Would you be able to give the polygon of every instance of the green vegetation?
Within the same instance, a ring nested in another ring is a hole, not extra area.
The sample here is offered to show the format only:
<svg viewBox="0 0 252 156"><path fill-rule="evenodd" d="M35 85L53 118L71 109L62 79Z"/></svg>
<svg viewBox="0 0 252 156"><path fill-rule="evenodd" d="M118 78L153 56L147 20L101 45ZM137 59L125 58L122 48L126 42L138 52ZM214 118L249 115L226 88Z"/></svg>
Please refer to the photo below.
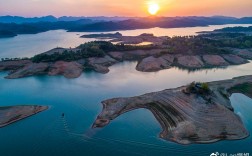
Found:
<svg viewBox="0 0 252 156"><path fill-rule="evenodd" d="M67 48L64 52L60 53L55 52L54 54L40 54L35 56L31 58L33 62L54 62L59 60L68 61L83 59L91 57L104 57L108 52L115 51L119 51L142 50L147 50L161 48L166 48L163 50L169 52L167 53L176 54L196 55L207 54L218 54L216 55L224 54L228 54L233 52L230 48L252 48L252 36L249 36L242 33L211 33L209 34L205 34L197 36L186 36L182 37L180 36L176 36L171 38L169 37L164 41L162 46L154 45L140 45L142 46L137 45L113 44L111 42L103 41L95 41L82 44L76 48L81 49L77 51L67 50Z"/></svg>
<svg viewBox="0 0 252 156"><path fill-rule="evenodd" d="M31 58L33 62L54 62L59 60L70 61L88 58L91 57L103 57L107 54L106 53L113 51L122 51L137 50L141 49L143 50L147 50L155 48L153 45L149 45L137 46L132 45L116 44L116 45L106 41L95 41L91 42L85 43L77 47L77 48L81 50L74 52L70 50L66 50L62 53L55 53L50 55L44 54L40 54L35 56Z"/></svg>
<svg viewBox="0 0 252 156"><path fill-rule="evenodd" d="M211 90L210 89L207 83L193 82L186 87L186 90L183 91L186 93L190 93L188 94L192 93L196 94L205 95L209 94Z"/></svg>
<svg viewBox="0 0 252 156"><path fill-rule="evenodd" d="M217 45L219 41L214 40L199 36L188 36L180 37L182 36L178 36L170 38L169 38L162 44L167 45L168 45L168 49L171 53L188 54L204 54L208 53L213 54L230 53L230 51Z"/></svg>
<svg viewBox="0 0 252 156"><path fill-rule="evenodd" d="M240 26L236 27L228 27L220 29L213 30L216 32L252 32L252 26L247 27L243 27Z"/></svg>
<svg viewBox="0 0 252 156"><path fill-rule="evenodd" d="M172 53L187 54L223 54L232 52L227 48L252 48L252 36L248 36L244 34L240 33L212 33L210 34L205 34L197 36L177 36L170 38L163 42L163 45L167 45L168 46L168 50Z"/></svg>
<svg viewBox="0 0 252 156"><path fill-rule="evenodd" d="M209 87L207 83L201 83L201 88L203 91L204 92L209 92L210 91Z"/></svg>
<svg viewBox="0 0 252 156"><path fill-rule="evenodd" d="M203 36L210 38L211 40L215 40L215 41L214 45L218 47L223 47L240 48L242 49L247 48L252 48L252 36L247 35L242 33L219 33L215 34L208 34Z"/></svg>

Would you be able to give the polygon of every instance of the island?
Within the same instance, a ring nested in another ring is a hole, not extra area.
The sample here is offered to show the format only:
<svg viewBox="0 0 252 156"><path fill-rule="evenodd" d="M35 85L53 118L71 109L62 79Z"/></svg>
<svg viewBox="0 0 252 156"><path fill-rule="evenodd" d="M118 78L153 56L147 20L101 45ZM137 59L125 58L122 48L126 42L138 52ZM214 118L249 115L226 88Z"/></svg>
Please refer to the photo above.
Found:
<svg viewBox="0 0 252 156"><path fill-rule="evenodd" d="M252 58L252 36L246 33L237 32L239 33L206 33L196 36L176 36L172 37L162 36L155 36L152 34L143 34L136 36L124 36L119 33L111 34L91 34L85 37L113 37L106 41L93 41L82 44L75 48L64 48L58 47L30 58L3 58L0 62L0 71L9 71L9 75L4 78L13 79L44 74L52 76L57 75L62 75L68 78L76 78L80 76L82 72L90 69L102 74L109 73L109 67L115 64L125 61L137 61L136 70L143 72L156 72L165 69L176 67L190 71L211 68L224 68L231 65L238 65L248 63ZM152 44L141 45L142 42L147 42Z"/></svg>
<svg viewBox="0 0 252 156"><path fill-rule="evenodd" d="M81 38L93 38L108 39L118 38L122 37L122 34L118 32L114 33L106 33L96 34L92 34L82 35Z"/></svg>
<svg viewBox="0 0 252 156"><path fill-rule="evenodd" d="M173 89L169 89L157 92L150 93L134 97L120 98L115 98L102 101L103 107L102 112L97 117L92 126L92 128L100 128L104 127L121 115L130 111L138 109L146 109L150 111L159 123L163 131L159 134L159 138L169 141L175 142L180 144L207 143L211 143L223 140L234 140L243 139L249 136L249 132L244 126L239 116L235 114L229 98L232 93L244 93L252 99L252 75L249 76L245 76L234 78L232 79L206 83L194 82L188 85Z"/></svg>
<svg viewBox="0 0 252 156"><path fill-rule="evenodd" d="M4 127L13 123L21 120L36 114L40 112L44 111L48 109L48 106L44 106L30 105L22 105L18 106L1 106L0 109L0 128Z"/></svg>

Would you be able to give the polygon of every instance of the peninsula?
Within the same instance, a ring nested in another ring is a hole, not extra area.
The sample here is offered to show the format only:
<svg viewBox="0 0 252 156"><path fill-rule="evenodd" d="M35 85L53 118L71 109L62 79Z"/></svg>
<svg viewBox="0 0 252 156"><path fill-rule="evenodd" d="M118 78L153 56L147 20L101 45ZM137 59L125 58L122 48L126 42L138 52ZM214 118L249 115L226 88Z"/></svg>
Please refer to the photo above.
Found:
<svg viewBox="0 0 252 156"><path fill-rule="evenodd" d="M15 122L19 121L28 117L36 114L40 112L44 111L48 109L48 106L44 106L30 105L24 105L22 106L14 106L0 107L0 128L4 127Z"/></svg>
<svg viewBox="0 0 252 156"><path fill-rule="evenodd" d="M92 128L102 128L121 115L130 111L143 108L151 111L154 116L159 123L163 131L159 135L160 138L168 141L172 141L181 144L206 143L211 143L223 140L232 140L243 139L249 136L249 133L244 126L239 116L234 113L229 98L232 93L244 93L252 99L252 76L243 76L227 80L205 83L194 83L181 87L173 89L169 89L157 92L150 93L134 97L122 98L116 98L102 101L103 107L102 111L93 124Z"/></svg>
<svg viewBox="0 0 252 156"><path fill-rule="evenodd" d="M138 36L124 36L119 33L111 34L93 34L81 36L84 37L108 38L110 41L95 41L82 44L75 48L62 48L58 47L30 58L25 58L21 59L17 58L11 59L4 57L0 63L0 71L10 71L8 76L5 78L12 79L35 75L45 74L53 76L54 75L62 75L68 78L76 78L80 76L84 70L90 69L100 73L109 73L109 67L117 63L125 61L137 61L136 70L143 72L156 72L160 70L176 67L182 68L188 70L197 70L197 69L226 67L230 65L236 65L248 63L252 58L252 36L246 33L238 32L236 33L206 33L196 36L176 36L172 37L162 36L158 37L151 34L142 34ZM140 44L144 42L150 43L145 45Z"/></svg>

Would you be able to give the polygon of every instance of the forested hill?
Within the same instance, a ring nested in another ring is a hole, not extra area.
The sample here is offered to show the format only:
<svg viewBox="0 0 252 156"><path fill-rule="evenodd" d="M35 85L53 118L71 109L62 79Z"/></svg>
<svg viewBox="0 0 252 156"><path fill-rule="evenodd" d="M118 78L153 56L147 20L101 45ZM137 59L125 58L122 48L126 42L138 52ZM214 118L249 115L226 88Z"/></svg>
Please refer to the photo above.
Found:
<svg viewBox="0 0 252 156"><path fill-rule="evenodd" d="M85 18L81 19L75 18L65 17L64 19L68 21L62 21L56 20L50 16L49 17L39 18L43 21L38 22L22 23L7 23L1 22L1 16L0 19L0 37L11 37L15 36L19 34L31 34L43 32L50 30L64 29L68 31L77 32L107 31L125 30L140 29L157 27L164 28L188 27L203 26L213 25L232 24L252 24L252 17L240 18L224 17L220 16L208 17L157 17L135 18L131 18L131 19L117 17L111 18L102 17L98 18ZM111 19L111 22L106 20ZM79 19L75 21L74 19ZM123 19L128 19L124 21Z"/></svg>

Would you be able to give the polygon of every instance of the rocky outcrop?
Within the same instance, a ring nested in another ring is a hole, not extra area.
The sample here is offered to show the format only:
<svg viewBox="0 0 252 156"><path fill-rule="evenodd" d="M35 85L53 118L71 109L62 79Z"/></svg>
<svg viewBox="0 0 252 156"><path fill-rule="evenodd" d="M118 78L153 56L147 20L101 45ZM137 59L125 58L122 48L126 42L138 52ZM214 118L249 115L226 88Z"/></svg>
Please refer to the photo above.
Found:
<svg viewBox="0 0 252 156"><path fill-rule="evenodd" d="M108 67L118 62L118 61L114 59L107 55L104 57L100 57L102 58L97 57L93 57L88 59L88 64L91 68L97 72L104 74L108 73L109 71Z"/></svg>
<svg viewBox="0 0 252 156"><path fill-rule="evenodd" d="M23 61L21 61L20 60L20 66L18 62L19 62L18 60L14 65L13 67L13 63L6 64L8 65L8 69L12 70L12 72L10 72L8 76L7 76L4 78L10 79L14 79L31 76L36 75L47 74L52 76L57 75L62 75L66 77L67 78L76 78L80 76L83 70L83 65L80 64L76 62L70 62L58 61L54 63L33 63L30 61L25 61L28 63L24 66L22 66Z"/></svg>
<svg viewBox="0 0 252 156"><path fill-rule="evenodd" d="M252 51L246 50L248 49L243 49L241 50L236 50L238 51L237 54L238 55L243 58L248 59L252 59Z"/></svg>
<svg viewBox="0 0 252 156"><path fill-rule="evenodd" d="M106 66L101 65L97 64L91 64L90 67L95 71L99 73L105 74L109 72L109 68Z"/></svg>
<svg viewBox="0 0 252 156"><path fill-rule="evenodd" d="M123 59L124 53L122 52L109 52L108 54L115 59L119 61L123 61Z"/></svg>
<svg viewBox="0 0 252 156"><path fill-rule="evenodd" d="M49 67L49 63L33 63L26 65L26 66L11 73L5 78L9 79L13 79L25 77L29 76L42 74L46 74Z"/></svg>
<svg viewBox="0 0 252 156"><path fill-rule="evenodd" d="M191 56L187 55L189 56L181 56L177 57L177 62L180 66L188 68L200 68L204 67L204 64L200 57L201 56Z"/></svg>
<svg viewBox="0 0 252 156"><path fill-rule="evenodd" d="M186 87L182 87L174 89L162 90L164 91L150 93L139 96L127 98L116 98L103 101L103 109L93 124L92 128L100 128L109 124L112 120L125 113L133 110L142 108L147 109L152 112L162 128L162 131L159 136L164 140L171 141L182 144L203 143L211 143L223 140L233 140L242 139L248 137L249 133L245 128L239 116L234 113L228 97L229 96L228 89L239 84L246 83L252 83L252 76L244 76L246 77L241 77L230 80L212 82L208 83L211 92L206 95L201 95L194 93L183 93Z"/></svg>
<svg viewBox="0 0 252 156"><path fill-rule="evenodd" d="M48 109L48 107L46 106L38 106L34 105L28 106L29 105L25 106L16 106L0 107L0 128L1 128L8 125L23 119L38 113Z"/></svg>
<svg viewBox="0 0 252 156"><path fill-rule="evenodd" d="M150 50L135 50L127 51L119 52L121 51L109 52L103 57L93 57L85 58L70 62L60 61L56 62L40 63L34 63L30 60L4 61L0 62L0 71L3 70L11 71L9 75L6 78L12 79L41 74L56 75L63 75L68 78L75 78L80 76L83 68L87 69L88 68L100 73L104 74L109 72L109 67L119 62L126 61L138 61L138 65L136 66L136 70L146 72L155 72L163 69L167 69L173 66L181 67L188 70L208 68L228 66L229 65L234 65L243 64L247 63L251 53L251 60L252 58L252 54L249 50L231 49L234 52L231 54L209 55L192 55L172 54L166 49L152 49ZM60 47L54 50L62 50Z"/></svg>
<svg viewBox="0 0 252 156"><path fill-rule="evenodd" d="M29 64L33 63L29 60L17 60L15 61L4 61L0 62L0 71L7 70L16 70L25 66L28 64Z"/></svg>
<svg viewBox="0 0 252 156"><path fill-rule="evenodd" d="M167 61L171 63L173 63L175 58L174 55L169 54L165 54L159 57L162 58Z"/></svg>
<svg viewBox="0 0 252 156"><path fill-rule="evenodd" d="M203 55L203 59L205 63L209 66L226 66L230 64L224 60L221 56L217 55Z"/></svg>
<svg viewBox="0 0 252 156"><path fill-rule="evenodd" d="M88 64L96 64L104 66L110 66L116 63L117 63L119 62L107 55L104 57L94 57L88 58Z"/></svg>
<svg viewBox="0 0 252 156"><path fill-rule="evenodd" d="M81 60L77 60L76 62L84 66L86 64L86 60L84 59L79 59Z"/></svg>
<svg viewBox="0 0 252 156"><path fill-rule="evenodd" d="M162 54L167 52L166 50L162 49L153 49L149 50L138 50L128 51L124 52L124 57L129 58L129 59L132 58L142 58L150 56L158 56L162 55Z"/></svg>
<svg viewBox="0 0 252 156"><path fill-rule="evenodd" d="M223 57L223 58L230 63L236 65L248 63L248 60L242 58L236 55L232 54L226 54L221 56Z"/></svg>
<svg viewBox="0 0 252 156"><path fill-rule="evenodd" d="M137 60L145 58L151 56L156 56L154 57L160 56L166 53L168 53L168 51L164 49L152 49L148 50L135 50L119 52L109 52L109 55L115 59L119 61L128 60Z"/></svg>
<svg viewBox="0 0 252 156"><path fill-rule="evenodd" d="M61 54L66 51L67 52L77 52L81 50L82 49L76 48L64 48L59 47L52 49L41 54L50 55L52 55L56 53Z"/></svg>
<svg viewBox="0 0 252 156"><path fill-rule="evenodd" d="M174 57L171 55L164 55L166 56L156 58L152 56L146 58L139 62L136 68L138 71L149 72L158 71L163 69L167 69L171 67L170 65L174 62L173 61Z"/></svg>
<svg viewBox="0 0 252 156"><path fill-rule="evenodd" d="M51 64L48 74L48 75L52 76L57 75L62 75L67 78L75 78L79 77L82 73L83 69L83 66L80 64L76 62L70 62L59 61L55 62L52 66Z"/></svg>

